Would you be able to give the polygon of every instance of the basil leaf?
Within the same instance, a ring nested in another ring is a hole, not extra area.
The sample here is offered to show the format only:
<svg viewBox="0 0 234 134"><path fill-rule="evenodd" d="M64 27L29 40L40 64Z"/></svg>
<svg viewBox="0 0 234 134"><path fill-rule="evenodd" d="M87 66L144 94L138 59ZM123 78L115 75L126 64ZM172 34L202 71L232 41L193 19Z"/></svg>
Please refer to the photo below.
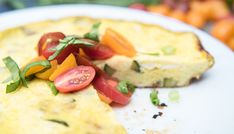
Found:
<svg viewBox="0 0 234 134"><path fill-rule="evenodd" d="M25 79L25 76L28 70L33 67L36 66L42 66L46 68L41 71L44 71L50 68L51 66L50 62L47 60L43 60L41 61L33 62L29 64L23 69L22 74L23 79ZM39 72L41 72L40 70Z"/></svg>
<svg viewBox="0 0 234 134"><path fill-rule="evenodd" d="M53 119L47 119L47 121L49 121L60 124L66 127L69 127L69 124L66 122L61 120Z"/></svg>
<svg viewBox="0 0 234 134"><path fill-rule="evenodd" d="M8 56L9 57L4 58L3 61L6 66L10 72L11 73L11 77L12 83L8 84L6 88L6 93L9 93L14 91L20 86L21 80L20 74L20 70L17 64L12 58Z"/></svg>
<svg viewBox="0 0 234 134"><path fill-rule="evenodd" d="M95 45L91 43L80 39L80 37L76 36L66 36L64 39L60 40L59 44L55 47L52 49L50 49L56 52L48 58L48 60L52 60L56 58L62 51L63 50L69 45L78 45L82 44L88 46L93 46Z"/></svg>
<svg viewBox="0 0 234 134"><path fill-rule="evenodd" d="M129 92L129 91L133 93L135 90L135 86L132 84L126 81L120 81L118 84L117 88L121 93L128 94Z"/></svg>
<svg viewBox="0 0 234 134"><path fill-rule="evenodd" d="M90 32L85 34L84 37L95 41L99 41L99 31L98 30L101 24L100 22L93 24L92 28Z"/></svg>
<svg viewBox="0 0 234 134"><path fill-rule="evenodd" d="M53 82L49 82L47 83L50 88L51 88L52 94L56 96L59 92L55 86Z"/></svg>
<svg viewBox="0 0 234 134"><path fill-rule="evenodd" d="M159 106L160 102L159 98L158 97L158 91L157 90L153 90L150 94L150 98L152 103L153 104L157 106Z"/></svg>

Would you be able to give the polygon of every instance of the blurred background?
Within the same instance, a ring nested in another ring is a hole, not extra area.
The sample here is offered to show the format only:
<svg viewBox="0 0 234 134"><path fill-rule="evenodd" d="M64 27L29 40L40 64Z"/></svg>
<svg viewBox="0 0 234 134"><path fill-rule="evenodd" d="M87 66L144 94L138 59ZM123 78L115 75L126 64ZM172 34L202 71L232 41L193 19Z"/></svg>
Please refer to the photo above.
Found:
<svg viewBox="0 0 234 134"><path fill-rule="evenodd" d="M234 51L234 0L0 0L0 13L12 10L25 8L30 7L50 5L61 4L77 4L82 3L97 4L101 4L119 6L125 7L152 13L158 13L166 16L171 17L188 24L192 25L205 31L209 33L218 39L223 42Z"/></svg>

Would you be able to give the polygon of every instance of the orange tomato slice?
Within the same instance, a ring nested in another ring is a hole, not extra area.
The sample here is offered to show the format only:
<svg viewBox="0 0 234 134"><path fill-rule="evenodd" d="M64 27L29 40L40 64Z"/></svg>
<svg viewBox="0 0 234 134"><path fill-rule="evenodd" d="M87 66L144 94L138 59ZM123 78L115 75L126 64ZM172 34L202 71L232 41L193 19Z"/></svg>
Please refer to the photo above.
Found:
<svg viewBox="0 0 234 134"><path fill-rule="evenodd" d="M108 28L107 28L104 35L101 40L101 42L103 45L107 45L110 48L116 53L122 55L124 55L130 57L134 57L136 55L136 51L132 44L125 38L120 34L112 29Z"/></svg>

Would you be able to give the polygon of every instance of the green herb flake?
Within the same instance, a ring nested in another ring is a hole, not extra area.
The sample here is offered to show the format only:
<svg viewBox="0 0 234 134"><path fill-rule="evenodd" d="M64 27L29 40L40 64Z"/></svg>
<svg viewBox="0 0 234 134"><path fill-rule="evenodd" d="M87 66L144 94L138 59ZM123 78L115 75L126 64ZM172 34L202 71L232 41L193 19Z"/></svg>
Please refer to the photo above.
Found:
<svg viewBox="0 0 234 134"><path fill-rule="evenodd" d="M161 55L157 52L140 52L140 54L152 56L158 56Z"/></svg>
<svg viewBox="0 0 234 134"><path fill-rule="evenodd" d="M164 55L174 55L176 52L176 48L172 46L165 46L161 48L162 51Z"/></svg>
<svg viewBox="0 0 234 134"><path fill-rule="evenodd" d="M158 92L155 88L150 94L150 99L153 105L158 106L160 105L160 101L158 97Z"/></svg>
<svg viewBox="0 0 234 134"><path fill-rule="evenodd" d="M99 41L99 31L98 30L101 24L100 22L93 24L92 28L90 32L85 34L84 37L95 41Z"/></svg>
<svg viewBox="0 0 234 134"><path fill-rule="evenodd" d="M164 78L163 85L165 87L175 87L177 85L177 81L176 81L172 78Z"/></svg>
<svg viewBox="0 0 234 134"><path fill-rule="evenodd" d="M105 64L104 67L104 71L110 76L112 76L116 71L117 70L111 67L107 64Z"/></svg>
<svg viewBox="0 0 234 134"><path fill-rule="evenodd" d="M52 94L56 96L59 92L55 86L53 82L49 82L47 83L51 90Z"/></svg>
<svg viewBox="0 0 234 134"><path fill-rule="evenodd" d="M129 92L129 90L132 94L135 90L136 86L130 83L131 82L124 81L120 81L118 84L117 88L120 92L124 94L128 94Z"/></svg>
<svg viewBox="0 0 234 134"><path fill-rule="evenodd" d="M171 90L168 95L169 101L172 102L179 102L180 98L180 95L178 91L176 90Z"/></svg>
<svg viewBox="0 0 234 134"><path fill-rule="evenodd" d="M49 121L60 124L66 127L69 127L69 124L66 122L61 120L53 119L47 119L47 121Z"/></svg>
<svg viewBox="0 0 234 134"><path fill-rule="evenodd" d="M133 60L133 61L130 68L135 71L139 73L141 72L140 68L140 64L135 60Z"/></svg>
<svg viewBox="0 0 234 134"><path fill-rule="evenodd" d="M6 89L6 93L9 93L14 91L19 87L21 82L21 78L20 73L21 73L19 68L16 62L10 57L7 57L3 59L3 61L6 66L10 72L11 74L11 81L12 81L11 83L7 85Z"/></svg>
<svg viewBox="0 0 234 134"><path fill-rule="evenodd" d="M80 44L87 46L93 46L95 45L87 41L83 40L80 37L73 35L70 36L66 36L64 39L60 40L59 44L55 47L52 49L51 50L51 51L55 51L54 54L49 57L48 60L54 60L62 51L63 50L69 45L82 45Z"/></svg>

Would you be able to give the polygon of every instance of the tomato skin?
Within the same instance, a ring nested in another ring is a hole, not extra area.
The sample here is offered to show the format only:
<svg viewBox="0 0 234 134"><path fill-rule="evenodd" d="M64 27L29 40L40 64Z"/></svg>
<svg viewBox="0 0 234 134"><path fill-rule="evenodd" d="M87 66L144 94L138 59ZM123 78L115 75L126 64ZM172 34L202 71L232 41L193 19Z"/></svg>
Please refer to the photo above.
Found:
<svg viewBox="0 0 234 134"><path fill-rule="evenodd" d="M66 71L57 77L54 82L57 89L62 93L66 93L78 91L85 88L86 87L91 83L94 78L96 73L95 72L94 68L90 66L77 66L77 67L70 69Z"/></svg>
<svg viewBox="0 0 234 134"><path fill-rule="evenodd" d="M99 74L98 76L97 74L92 83L95 89L101 92L107 97L108 97L115 102L119 104L124 105L128 104L130 100L130 96L129 95L125 95L123 94L117 89L118 81L108 76L103 74Z"/></svg>
<svg viewBox="0 0 234 134"><path fill-rule="evenodd" d="M49 32L51 33L47 33L43 35L42 36L39 41L38 44L38 54L39 56L42 55L42 52L45 48L44 44L45 45L49 44L47 43L58 44L59 42L59 40L65 38L65 35L63 33L59 32Z"/></svg>
<svg viewBox="0 0 234 134"><path fill-rule="evenodd" d="M113 56L114 54L114 53L109 47L99 44L96 45L91 47L84 47L83 50L87 56L88 55L91 59L100 60L107 59Z"/></svg>

